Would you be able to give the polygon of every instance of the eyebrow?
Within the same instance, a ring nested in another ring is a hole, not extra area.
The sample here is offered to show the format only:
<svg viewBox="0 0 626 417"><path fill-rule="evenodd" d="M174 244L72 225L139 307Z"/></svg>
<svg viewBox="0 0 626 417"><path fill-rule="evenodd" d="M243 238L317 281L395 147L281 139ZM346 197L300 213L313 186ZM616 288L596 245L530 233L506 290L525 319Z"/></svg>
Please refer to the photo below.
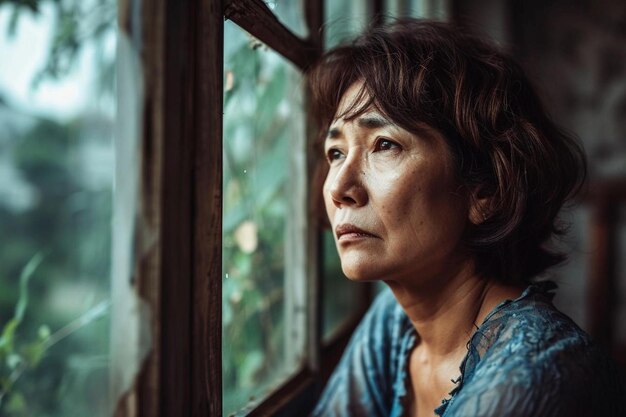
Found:
<svg viewBox="0 0 626 417"><path fill-rule="evenodd" d="M374 115L366 115L362 116L357 119L357 124L361 127L369 129L373 129L380 128L388 126L392 124L391 122L382 116L373 114Z"/></svg>
<svg viewBox="0 0 626 417"><path fill-rule="evenodd" d="M383 117L379 115L373 114L367 115L367 114L357 118L356 121L358 126L367 129L376 129L386 127L394 124L390 122L390 121ZM327 134L327 139L338 139L341 135L341 130L338 128L330 128Z"/></svg>

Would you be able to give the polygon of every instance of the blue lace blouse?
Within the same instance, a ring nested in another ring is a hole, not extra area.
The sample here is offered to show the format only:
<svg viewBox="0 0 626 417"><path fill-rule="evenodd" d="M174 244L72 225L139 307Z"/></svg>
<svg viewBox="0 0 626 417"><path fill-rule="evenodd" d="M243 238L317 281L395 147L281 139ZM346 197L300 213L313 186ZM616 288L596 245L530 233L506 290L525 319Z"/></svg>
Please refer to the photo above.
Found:
<svg viewBox="0 0 626 417"><path fill-rule="evenodd" d="M591 342L589 337L570 319L555 308L551 302L556 285L550 282L542 282L528 287L519 298L502 302L487 317L468 342L468 352L460 367L460 374L455 387L434 413L442 417L573 417L580 416L625 417L626 412L623 382L611 361ZM415 329L389 289L385 289L377 298L352 337L343 357L330 379L313 413L312 417L400 417L404 415L408 381L408 357L416 339Z"/></svg>

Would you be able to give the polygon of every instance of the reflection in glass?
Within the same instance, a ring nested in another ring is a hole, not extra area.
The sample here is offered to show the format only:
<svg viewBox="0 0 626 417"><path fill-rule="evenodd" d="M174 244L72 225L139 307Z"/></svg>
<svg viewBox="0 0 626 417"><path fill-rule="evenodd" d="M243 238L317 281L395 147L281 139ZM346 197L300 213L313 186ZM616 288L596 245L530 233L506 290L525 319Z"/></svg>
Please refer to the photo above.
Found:
<svg viewBox="0 0 626 417"><path fill-rule="evenodd" d="M293 288L299 280L297 261L292 250L305 235L297 232L297 210L293 210L293 201L303 187L297 186L302 177L293 174L294 166L300 166L298 144L304 133L299 92L301 88L299 73L286 61L230 22L225 23L224 117L223 228L223 360L224 414L229 414L264 396L299 365L303 353L304 311L301 288Z"/></svg>

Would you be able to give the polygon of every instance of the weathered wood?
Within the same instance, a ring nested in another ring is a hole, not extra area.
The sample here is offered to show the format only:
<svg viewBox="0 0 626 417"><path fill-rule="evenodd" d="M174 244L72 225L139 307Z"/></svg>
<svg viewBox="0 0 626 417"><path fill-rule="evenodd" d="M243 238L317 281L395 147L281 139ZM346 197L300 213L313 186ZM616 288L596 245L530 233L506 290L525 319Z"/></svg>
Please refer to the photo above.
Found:
<svg viewBox="0 0 626 417"><path fill-rule="evenodd" d="M142 205L153 234L155 253L141 260L137 281L138 292L151 306L153 322L153 341L152 352L137 382L137 408L133 415L156 417L221 415L221 146L223 17L221 0L160 0L142 4L140 45L145 83L142 162Z"/></svg>
<svg viewBox="0 0 626 417"><path fill-rule="evenodd" d="M191 416L222 416L222 356L221 352L222 308L222 157L223 26L222 0L195 0L193 11L193 57L194 77L188 88L194 92L192 101L194 150L193 183L193 210L190 214L193 224L193 258L192 311Z"/></svg>
<svg viewBox="0 0 626 417"><path fill-rule="evenodd" d="M315 47L316 58L320 55L323 49L323 41L324 37L323 33L324 13L324 1L316 0L305 0L304 8L305 6L305 19L308 27L309 39L309 43Z"/></svg>
<svg viewBox="0 0 626 417"><path fill-rule="evenodd" d="M193 33L190 29L194 22L194 11L197 0L162 0L164 11L162 25L163 62L162 66L163 100L157 103L162 125L163 161L161 206L162 215L160 244L162 264L161 273L161 370L161 417L190 416L192 386L191 373L191 340L193 272L193 208L194 148L195 142L193 98L194 92L194 44Z"/></svg>
<svg viewBox="0 0 626 417"><path fill-rule="evenodd" d="M280 386L275 389L272 393L259 404L255 404L236 413L236 417L252 417L303 416L308 415L314 405L315 395L315 381L314 376L309 370L303 369L297 373Z"/></svg>
<svg viewBox="0 0 626 417"><path fill-rule="evenodd" d="M306 70L317 58L316 46L308 40L304 40L295 35L281 23L262 0L231 0L226 2L224 10L224 17L231 20L272 49L279 53L302 70Z"/></svg>
<svg viewBox="0 0 626 417"><path fill-rule="evenodd" d="M140 325L149 328L150 352L135 380L135 385L115 406L115 416L133 417L140 416L160 417L162 391L161 382L162 352L163 346L160 342L162 334L161 278L163 249L161 245L163 210L162 200L163 180L164 125L162 121L164 86L163 72L164 68L164 47L163 2L153 2L141 8L139 0L128 0L121 3L118 16L120 28L123 30L131 49L117 58L128 61L117 65L132 66L136 58L141 68L136 68L136 86L129 90L118 91L119 100L127 101L131 98L123 95L144 93L142 97L132 98L142 103L138 120L133 121L142 127L137 133L141 136L135 141L139 144L137 166L127 168L138 170L138 212L124 215L137 215L134 233L135 245L133 256L133 275L131 283L135 290L135 295L149 310L148 315L142 316L140 311L134 311L145 322ZM122 181L132 182L133 173ZM126 334L125 338L138 338L141 336ZM118 47L118 53L128 49ZM119 118L130 116L125 113ZM120 366L133 366L127 363Z"/></svg>

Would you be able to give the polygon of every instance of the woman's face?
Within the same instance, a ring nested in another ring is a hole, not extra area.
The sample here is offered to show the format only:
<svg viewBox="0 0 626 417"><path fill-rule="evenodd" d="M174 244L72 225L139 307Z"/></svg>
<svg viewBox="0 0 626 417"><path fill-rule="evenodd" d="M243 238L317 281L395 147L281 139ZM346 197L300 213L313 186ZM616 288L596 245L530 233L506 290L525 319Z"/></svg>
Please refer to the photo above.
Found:
<svg viewBox="0 0 626 417"><path fill-rule="evenodd" d="M324 146L329 169L324 185L324 201L342 263L343 272L352 280L374 280L429 279L456 267L463 257L460 242L468 217L467 195L455 177L453 163L443 137L433 130L423 135L415 135L399 127L375 110L371 108L352 120L335 119L331 125ZM355 83L343 96L337 114L341 114L353 105L361 85Z"/></svg>

